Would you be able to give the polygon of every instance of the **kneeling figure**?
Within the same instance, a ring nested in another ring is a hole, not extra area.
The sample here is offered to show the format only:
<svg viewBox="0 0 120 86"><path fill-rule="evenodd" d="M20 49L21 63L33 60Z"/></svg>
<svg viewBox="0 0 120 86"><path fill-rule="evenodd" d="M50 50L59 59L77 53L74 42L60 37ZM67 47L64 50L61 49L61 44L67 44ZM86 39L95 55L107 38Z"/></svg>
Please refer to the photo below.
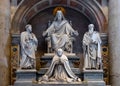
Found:
<svg viewBox="0 0 120 86"><path fill-rule="evenodd" d="M72 71L69 65L69 62L67 57L63 54L63 50L62 49L58 49L55 56L53 57L52 62L48 70L44 76L39 79L39 81L59 81L66 82L79 81L80 83L81 79L76 76Z"/></svg>

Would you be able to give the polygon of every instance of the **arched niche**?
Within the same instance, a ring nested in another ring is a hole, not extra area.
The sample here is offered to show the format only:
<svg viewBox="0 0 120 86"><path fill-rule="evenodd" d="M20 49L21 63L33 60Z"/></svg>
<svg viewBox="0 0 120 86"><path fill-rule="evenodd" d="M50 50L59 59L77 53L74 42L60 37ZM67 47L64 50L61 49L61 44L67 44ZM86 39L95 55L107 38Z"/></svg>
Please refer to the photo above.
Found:
<svg viewBox="0 0 120 86"><path fill-rule="evenodd" d="M19 33L25 30L24 26L28 23L32 24L33 28L33 32L37 37L39 41L39 44L38 51L45 52L46 52L46 46L43 36L42 38L42 33L46 28L47 30L47 24L49 20L53 20L54 16L53 17L53 12L54 8L58 6L63 7L66 11L65 17L69 20L71 20L73 25L73 28L77 30L78 30L79 34L78 38L77 36L76 39L77 40L74 44L74 49L73 49L75 53L81 53L82 51L82 40L83 34L87 31L87 27L89 23L93 23L95 25L95 29L101 33L105 31L105 27L107 23L105 22L107 22L103 13L98 3L94 0L59 0L23 0L20 4L14 16L12 21L12 25L11 29L12 33Z"/></svg>

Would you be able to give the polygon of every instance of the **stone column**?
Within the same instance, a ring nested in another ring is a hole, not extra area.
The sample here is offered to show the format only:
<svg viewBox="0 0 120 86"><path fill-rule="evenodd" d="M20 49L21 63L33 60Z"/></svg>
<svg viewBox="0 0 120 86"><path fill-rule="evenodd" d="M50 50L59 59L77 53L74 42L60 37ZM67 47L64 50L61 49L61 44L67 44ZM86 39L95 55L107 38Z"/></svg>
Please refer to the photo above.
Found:
<svg viewBox="0 0 120 86"><path fill-rule="evenodd" d="M110 77L112 86L120 86L120 0L109 0L109 22L108 31L109 47L109 51L110 51L109 53L111 66L110 67L111 71L109 72L111 72L111 76Z"/></svg>
<svg viewBox="0 0 120 86"><path fill-rule="evenodd" d="M9 66L8 68L9 54L10 49L9 46L10 48L9 43L10 45L9 41L10 43L9 37L10 23L10 0L0 0L0 86L8 86L9 80Z"/></svg>

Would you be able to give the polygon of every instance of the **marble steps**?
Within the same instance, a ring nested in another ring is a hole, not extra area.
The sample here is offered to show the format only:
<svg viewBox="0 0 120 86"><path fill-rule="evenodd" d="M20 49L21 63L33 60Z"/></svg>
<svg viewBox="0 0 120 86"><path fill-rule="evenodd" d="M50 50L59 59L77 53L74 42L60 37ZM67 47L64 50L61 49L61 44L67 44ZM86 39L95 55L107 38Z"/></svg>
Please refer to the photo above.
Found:
<svg viewBox="0 0 120 86"><path fill-rule="evenodd" d="M40 63L43 69L44 68L49 68L49 67L51 64L52 58L53 58L55 54L53 53L46 53L41 57L40 58ZM80 57L76 56L76 54L75 53L71 53L67 54L69 53L64 54L68 57L69 63L71 68L75 68L76 65L75 64L79 65L77 67L79 66L80 61Z"/></svg>
<svg viewBox="0 0 120 86"><path fill-rule="evenodd" d="M47 72L48 68L40 68L40 70L36 72L39 73L37 74L43 75ZM73 72L77 75L81 74L81 72L79 68L71 68Z"/></svg>

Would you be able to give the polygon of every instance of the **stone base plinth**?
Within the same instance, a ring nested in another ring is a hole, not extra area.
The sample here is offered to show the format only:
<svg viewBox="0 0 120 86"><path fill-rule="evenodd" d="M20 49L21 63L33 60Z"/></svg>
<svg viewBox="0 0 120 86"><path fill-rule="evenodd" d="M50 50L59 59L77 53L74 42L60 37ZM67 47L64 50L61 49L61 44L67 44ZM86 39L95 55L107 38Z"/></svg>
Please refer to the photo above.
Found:
<svg viewBox="0 0 120 86"><path fill-rule="evenodd" d="M21 70L17 70L16 73L16 80L14 84L14 86L32 86L33 81L36 81L36 70L34 69L28 69L24 70L26 69L23 70L19 69Z"/></svg>
<svg viewBox="0 0 120 86"><path fill-rule="evenodd" d="M103 80L103 70L83 70L84 78L83 76L84 80L85 81L98 81Z"/></svg>
<svg viewBox="0 0 120 86"><path fill-rule="evenodd" d="M85 82L87 82L88 86L105 86L105 82L103 80L103 70L83 70L84 77L83 77Z"/></svg>
<svg viewBox="0 0 120 86"><path fill-rule="evenodd" d="M106 86L104 81L100 80L102 81L88 81L87 83L88 85L86 86Z"/></svg>

